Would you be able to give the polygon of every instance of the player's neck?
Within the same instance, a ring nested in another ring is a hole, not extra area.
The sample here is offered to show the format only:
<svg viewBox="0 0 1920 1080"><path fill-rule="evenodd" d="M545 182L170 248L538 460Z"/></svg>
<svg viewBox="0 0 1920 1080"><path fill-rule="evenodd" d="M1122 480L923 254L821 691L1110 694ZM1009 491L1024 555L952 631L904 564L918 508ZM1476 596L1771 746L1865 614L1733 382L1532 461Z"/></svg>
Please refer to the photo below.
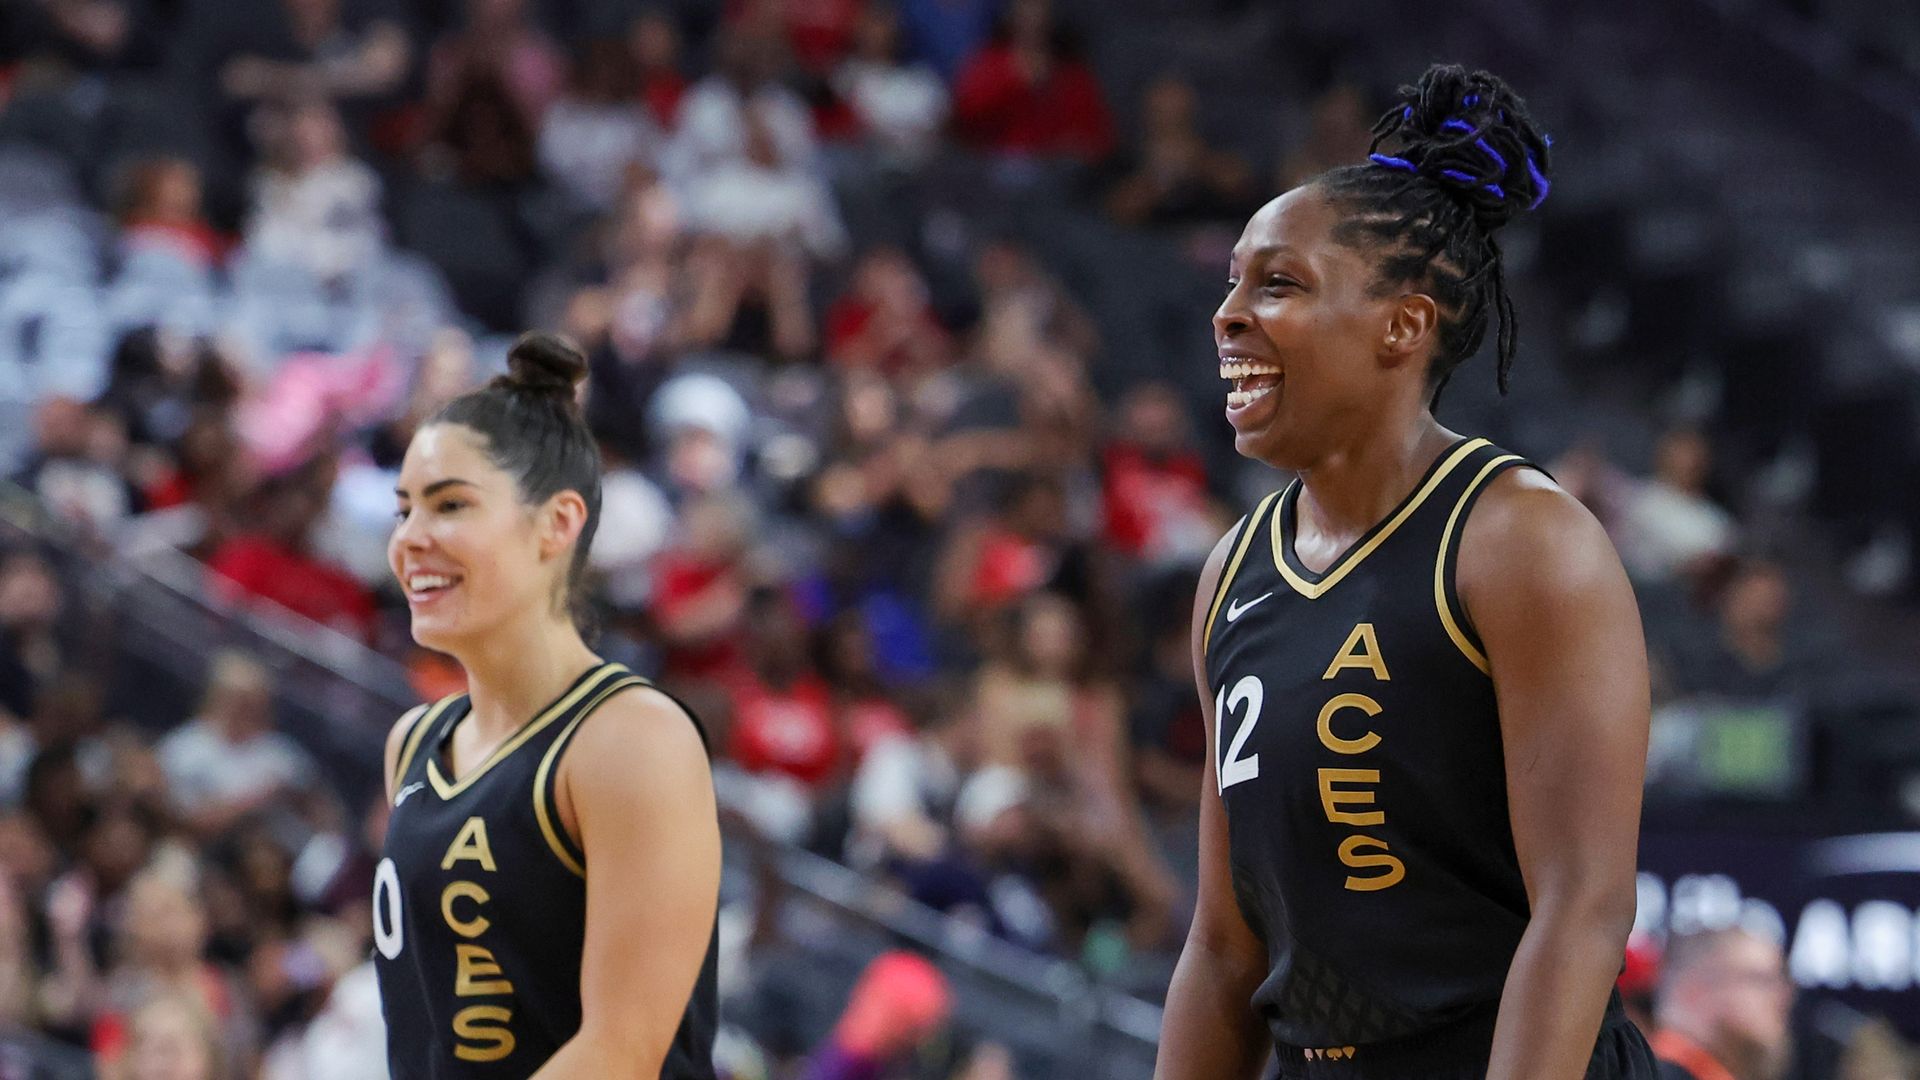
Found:
<svg viewBox="0 0 1920 1080"><path fill-rule="evenodd" d="M531 618L498 629L472 650L464 651L459 658L468 675L471 709L467 721L483 735L505 735L526 722L555 699L599 658L587 647L570 623L544 618Z"/></svg>
<svg viewBox="0 0 1920 1080"><path fill-rule="evenodd" d="M1300 472L1302 488L1297 507L1299 527L1327 537L1354 540L1380 522L1402 501L1443 449L1459 437L1424 415L1421 423L1376 430L1331 453Z"/></svg>

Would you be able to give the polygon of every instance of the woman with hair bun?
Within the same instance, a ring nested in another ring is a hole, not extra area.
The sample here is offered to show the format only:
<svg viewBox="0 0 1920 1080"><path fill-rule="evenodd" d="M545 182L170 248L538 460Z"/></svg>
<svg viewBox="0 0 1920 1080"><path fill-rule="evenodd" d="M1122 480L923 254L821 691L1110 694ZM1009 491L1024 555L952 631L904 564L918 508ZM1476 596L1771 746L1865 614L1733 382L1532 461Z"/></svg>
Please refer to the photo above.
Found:
<svg viewBox="0 0 1920 1080"><path fill-rule="evenodd" d="M445 405L412 436L400 473L389 564L408 598L414 639L461 662L470 690L406 713L386 740L385 772L392 813L373 898L376 964L388 1034L388 1061L394 1080L646 1077L710 1079L716 1018L714 929L720 870L720 837L703 729L685 706L589 648L578 626L584 567L600 513L600 461L575 399L586 359L557 336L529 333L512 347L508 374Z"/></svg>
<svg viewBox="0 0 1920 1080"><path fill-rule="evenodd" d="M1256 504L1207 560L1193 608L1192 653L1212 750L1204 779L1198 908L1168 995L1158 1071L1161 1080L1255 1077L1273 1051L1283 1078L1558 1080L1654 1076L1653 1057L1612 991L1635 910L1636 849L1649 714L1648 670L1635 601L1614 549L1587 510L1523 458L1444 428L1432 413L1442 388L1495 324L1498 384L1505 391L1516 331L1497 234L1514 214L1537 206L1550 189L1549 143L1510 86L1488 73L1436 65L1379 120L1368 160L1319 175L1256 212L1232 253L1226 295L1212 319L1237 451L1297 477Z"/></svg>

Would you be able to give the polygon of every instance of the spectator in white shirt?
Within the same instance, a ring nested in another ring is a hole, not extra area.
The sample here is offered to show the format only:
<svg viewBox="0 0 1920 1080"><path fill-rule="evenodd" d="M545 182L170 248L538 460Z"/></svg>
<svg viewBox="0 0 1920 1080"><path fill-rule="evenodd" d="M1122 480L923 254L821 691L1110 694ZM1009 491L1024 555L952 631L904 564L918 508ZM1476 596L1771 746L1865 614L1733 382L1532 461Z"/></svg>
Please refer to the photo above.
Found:
<svg viewBox="0 0 1920 1080"><path fill-rule="evenodd" d="M902 55L898 15L889 8L877 7L865 12L855 32L854 52L834 76L835 89L848 102L874 144L888 162L911 169L925 162L937 148L950 103L945 85L929 65L907 63Z"/></svg>
<svg viewBox="0 0 1920 1080"><path fill-rule="evenodd" d="M742 31L725 35L720 44L719 72L695 84L681 104L678 130L668 158L667 175L683 194L705 186L709 171L721 166L743 162L749 157L747 113L756 111L776 146L778 159L810 172L816 165L817 149L812 115L798 96L773 80L783 58L779 39Z"/></svg>
<svg viewBox="0 0 1920 1080"><path fill-rule="evenodd" d="M371 168L350 156L341 119L332 105L317 98L292 107L268 141L275 145L274 164L261 170L254 180L253 206L245 231L247 248L274 261L302 266L324 281L336 280L366 265L385 248L385 228L380 212L382 184Z"/></svg>
<svg viewBox="0 0 1920 1080"><path fill-rule="evenodd" d="M291 738L273 729L270 675L261 664L245 653L229 650L217 654L212 663L207 692L199 716L161 740L159 754L175 804L184 819L202 835L217 835L248 815L268 807L282 795L307 789L317 777L314 762Z"/></svg>

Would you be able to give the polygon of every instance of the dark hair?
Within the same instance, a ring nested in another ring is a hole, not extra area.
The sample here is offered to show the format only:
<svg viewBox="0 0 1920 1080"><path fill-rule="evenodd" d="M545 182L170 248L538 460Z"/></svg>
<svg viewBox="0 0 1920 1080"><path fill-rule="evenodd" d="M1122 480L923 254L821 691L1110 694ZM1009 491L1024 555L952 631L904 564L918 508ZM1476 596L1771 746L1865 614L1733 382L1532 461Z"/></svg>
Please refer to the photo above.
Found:
<svg viewBox="0 0 1920 1080"><path fill-rule="evenodd" d="M574 549L567 579L568 603L577 624L586 625L586 599L580 583L601 513L601 464L598 450L577 403L576 388L588 372L587 360L577 348L553 333L530 332L519 337L508 354L508 373L444 405L427 422L465 425L483 437L487 460L514 477L521 499L529 504L539 504L560 491L577 491L586 503L587 517Z"/></svg>
<svg viewBox="0 0 1920 1080"><path fill-rule="evenodd" d="M1516 213L1539 205L1550 188L1549 138L1534 125L1521 98L1498 76L1453 65L1433 65L1414 86L1401 87L1398 102L1376 122L1368 163L1339 167L1311 181L1349 214L1333 233L1342 244L1379 250L1377 290L1411 284L1433 297L1440 309L1437 349L1428 372L1435 404L1453 371L1476 352L1484 339L1490 309L1499 317L1497 382L1502 395L1507 389L1518 327L1494 233Z"/></svg>

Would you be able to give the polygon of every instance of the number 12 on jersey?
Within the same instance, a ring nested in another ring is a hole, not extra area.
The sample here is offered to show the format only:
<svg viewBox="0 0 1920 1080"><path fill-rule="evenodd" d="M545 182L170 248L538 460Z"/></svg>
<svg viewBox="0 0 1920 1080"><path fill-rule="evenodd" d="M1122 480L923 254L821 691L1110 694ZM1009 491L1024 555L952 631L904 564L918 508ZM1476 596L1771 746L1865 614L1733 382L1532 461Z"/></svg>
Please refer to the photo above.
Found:
<svg viewBox="0 0 1920 1080"><path fill-rule="evenodd" d="M1223 686L1216 697L1215 720L1215 743L1218 793L1224 794L1225 789L1238 783L1259 777L1259 754L1255 753L1242 757L1242 752L1260 717L1263 705L1264 689L1259 677L1250 675L1240 679L1229 688ZM1239 711L1242 705L1246 706L1244 717L1238 724L1224 754L1218 751L1229 715Z"/></svg>

